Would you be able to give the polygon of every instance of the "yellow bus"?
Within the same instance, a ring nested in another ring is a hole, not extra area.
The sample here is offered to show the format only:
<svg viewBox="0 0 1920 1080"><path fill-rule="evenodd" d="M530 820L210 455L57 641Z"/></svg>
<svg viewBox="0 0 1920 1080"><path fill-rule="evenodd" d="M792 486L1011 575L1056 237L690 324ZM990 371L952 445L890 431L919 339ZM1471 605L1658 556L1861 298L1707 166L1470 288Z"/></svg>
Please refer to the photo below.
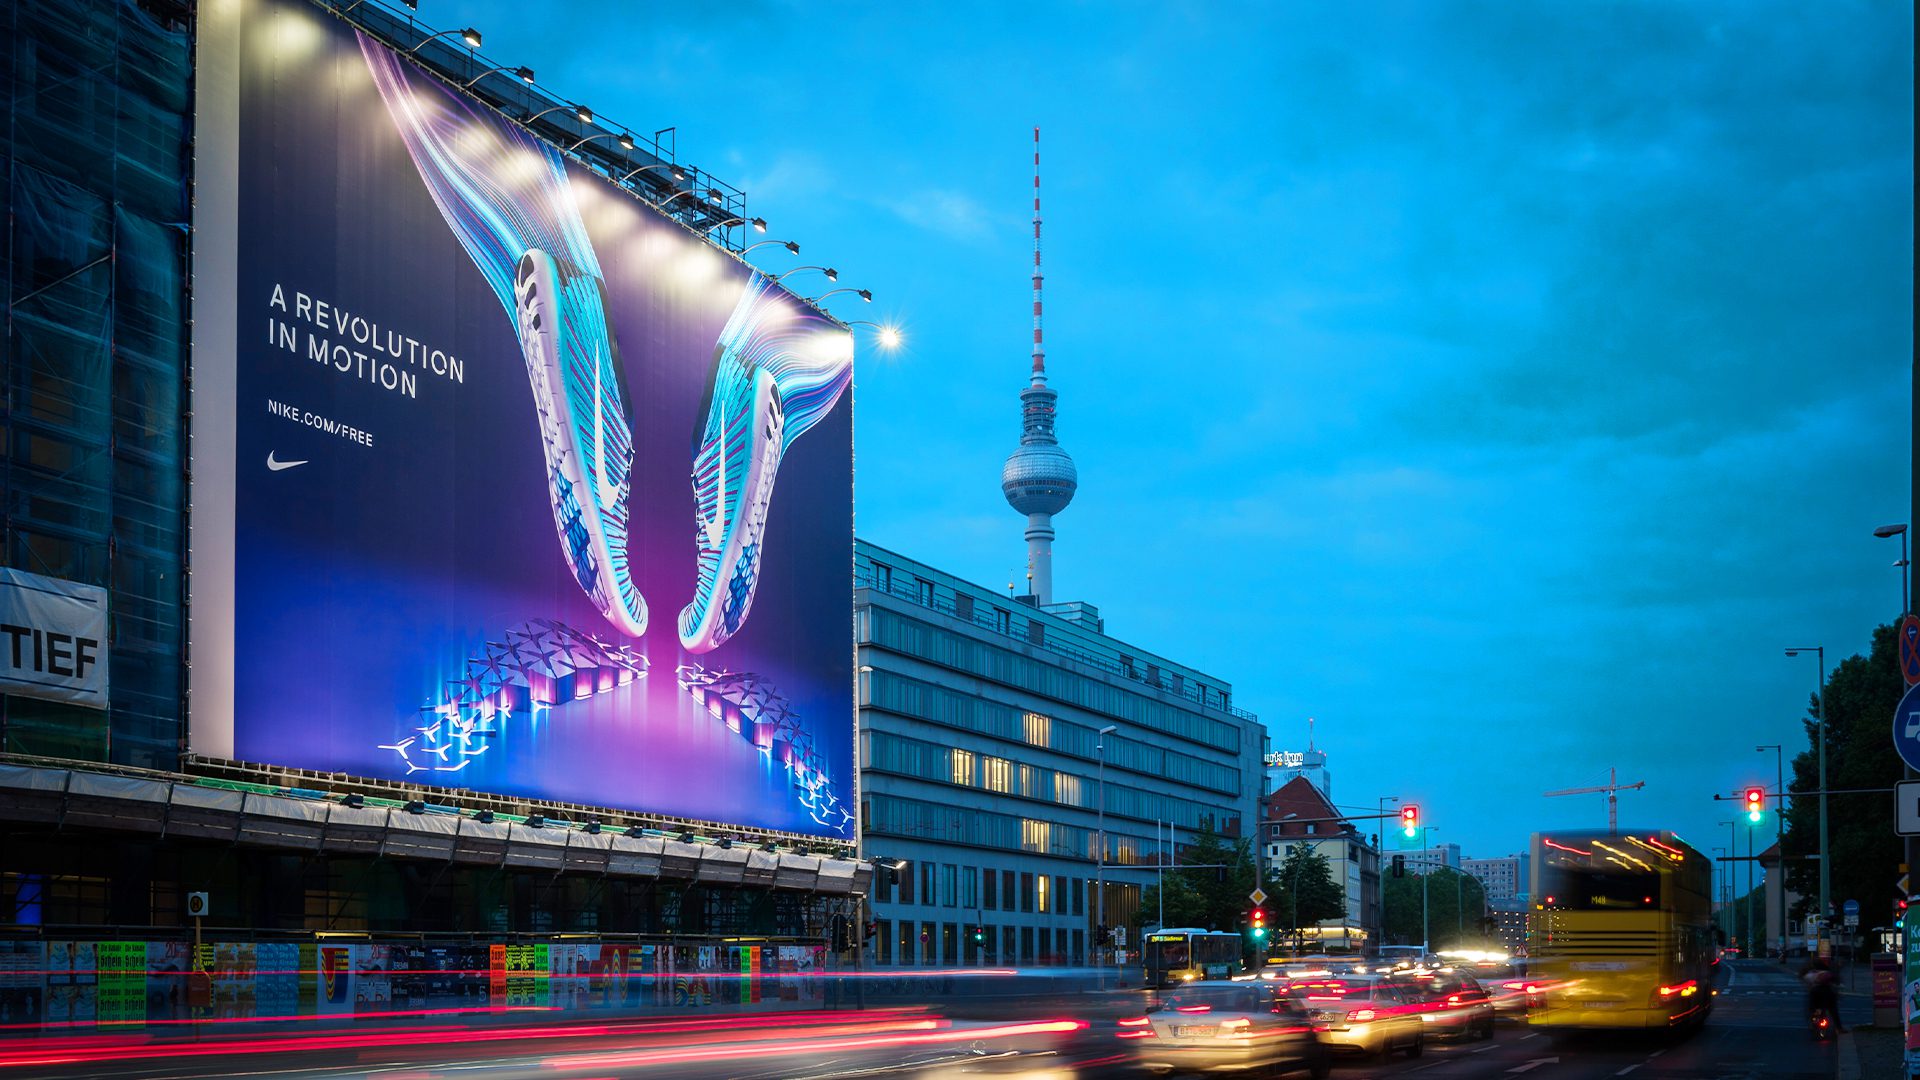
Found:
<svg viewBox="0 0 1920 1080"><path fill-rule="evenodd" d="M1243 967L1241 936L1236 933L1195 928L1175 928L1153 931L1144 936L1143 962L1146 985L1152 988L1161 988L1202 979L1224 979L1240 973Z"/></svg>
<svg viewBox="0 0 1920 1080"><path fill-rule="evenodd" d="M1526 933L1530 1025L1544 1029L1660 1029L1702 1024L1712 1007L1715 951L1711 915L1712 862L1669 830L1535 833L1531 848L1531 902Z"/></svg>

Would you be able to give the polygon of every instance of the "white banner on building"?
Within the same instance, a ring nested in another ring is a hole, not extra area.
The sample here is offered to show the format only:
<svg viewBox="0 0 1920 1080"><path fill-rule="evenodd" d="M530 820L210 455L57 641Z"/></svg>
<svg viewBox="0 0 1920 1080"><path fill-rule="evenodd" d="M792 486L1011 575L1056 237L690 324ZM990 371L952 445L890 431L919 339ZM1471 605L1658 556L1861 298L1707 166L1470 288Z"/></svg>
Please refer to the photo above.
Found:
<svg viewBox="0 0 1920 1080"><path fill-rule="evenodd" d="M100 709L108 708L108 661L107 652L108 603L107 590L0 567L0 692L60 701Z"/></svg>

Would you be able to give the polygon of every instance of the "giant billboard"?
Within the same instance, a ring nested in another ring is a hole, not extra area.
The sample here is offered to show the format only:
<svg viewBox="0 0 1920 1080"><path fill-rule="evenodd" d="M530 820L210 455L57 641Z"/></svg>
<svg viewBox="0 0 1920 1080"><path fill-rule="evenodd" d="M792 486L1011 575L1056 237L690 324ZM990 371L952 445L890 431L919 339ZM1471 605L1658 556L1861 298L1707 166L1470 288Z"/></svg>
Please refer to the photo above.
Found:
<svg viewBox="0 0 1920 1080"><path fill-rule="evenodd" d="M775 283L345 21L299 0L247 0L208 11L202 35L196 176L192 749L203 755L849 838L852 794L850 334Z"/></svg>

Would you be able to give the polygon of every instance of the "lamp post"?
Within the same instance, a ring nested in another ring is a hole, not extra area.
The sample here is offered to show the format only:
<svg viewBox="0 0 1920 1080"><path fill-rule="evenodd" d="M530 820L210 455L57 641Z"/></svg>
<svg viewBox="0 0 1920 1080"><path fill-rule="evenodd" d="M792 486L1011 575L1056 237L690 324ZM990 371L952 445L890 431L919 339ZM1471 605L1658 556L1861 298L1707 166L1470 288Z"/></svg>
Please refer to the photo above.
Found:
<svg viewBox="0 0 1920 1080"><path fill-rule="evenodd" d="M1781 856L1780 866L1784 868L1783 829L1786 793L1784 787L1783 744L1765 744L1756 747L1756 753L1772 748L1776 753L1776 783L1774 812L1776 816L1776 846ZM1784 910L1785 894L1783 875L1777 872L1781 898L1777 924L1770 927L1769 940L1779 936L1779 950L1782 957L1786 954L1784 934L1785 920Z"/></svg>
<svg viewBox="0 0 1920 1080"><path fill-rule="evenodd" d="M1895 564L1902 570L1902 580L1900 606L1899 611L1904 616L1910 609L1910 595L1908 581L1907 523L1901 523L1881 526L1874 529L1873 535L1878 538L1888 538L1899 535L1901 542L1901 559Z"/></svg>
<svg viewBox="0 0 1920 1080"><path fill-rule="evenodd" d="M510 72L527 85L532 85L535 81L535 72L530 68L523 66L512 66L501 65L491 67L481 72L465 83L464 88L470 89L481 79L489 75L502 72Z"/></svg>
<svg viewBox="0 0 1920 1080"><path fill-rule="evenodd" d="M638 167L621 176L618 182L624 184L633 177L649 170L660 169L668 170L674 181L685 182L691 173L691 167L684 167L670 163L654 163Z"/></svg>
<svg viewBox="0 0 1920 1080"><path fill-rule="evenodd" d="M1722 856L1715 861L1715 877L1714 881L1715 897L1715 904L1723 915L1729 906L1730 891L1726 885L1726 877L1731 871L1730 864L1726 862L1726 857L1731 854L1726 848L1715 846L1711 850Z"/></svg>
<svg viewBox="0 0 1920 1080"><path fill-rule="evenodd" d="M1787 648L1785 652L1788 657L1797 657L1803 653L1812 652L1816 655L1818 666L1818 681L1816 685L1816 710L1818 741L1818 810L1819 898L1820 924L1819 947L1822 955L1829 955L1831 950L1828 924L1830 917L1830 873L1828 836L1826 744L1828 735L1824 715L1824 646Z"/></svg>
<svg viewBox="0 0 1920 1080"><path fill-rule="evenodd" d="M1104 905L1104 861L1106 844L1104 830L1104 737L1117 730L1117 725L1108 725L1099 729L1096 734L1097 780L1097 829L1095 906L1096 910L1096 926L1105 928ZM1096 947L1096 957L1104 946L1103 941Z"/></svg>
<svg viewBox="0 0 1920 1080"><path fill-rule="evenodd" d="M1387 820L1384 810L1385 803L1390 801L1398 804L1401 800L1396 796L1380 796L1377 800L1377 808L1382 825L1378 834L1379 859L1385 860L1385 840L1386 830L1383 823ZM1381 872L1379 925L1381 944L1386 943L1386 919L1385 902L1387 891L1385 883L1386 871L1383 865Z"/></svg>
<svg viewBox="0 0 1920 1080"><path fill-rule="evenodd" d="M451 30L438 32L422 40L408 51L407 55L412 56L416 54L428 43L439 38L458 35L470 49L478 49L482 43L482 34L476 29L470 27L458 30Z"/></svg>
<svg viewBox="0 0 1920 1080"><path fill-rule="evenodd" d="M1431 845L1428 833L1436 830L1422 823L1420 826L1422 874L1422 894L1423 954L1431 953L1430 930L1429 882L1431 869Z"/></svg>
<svg viewBox="0 0 1920 1080"><path fill-rule="evenodd" d="M566 153L572 153L587 143L606 138L616 138L623 150L631 151L636 147L630 133L601 132L583 137L566 148Z"/></svg>

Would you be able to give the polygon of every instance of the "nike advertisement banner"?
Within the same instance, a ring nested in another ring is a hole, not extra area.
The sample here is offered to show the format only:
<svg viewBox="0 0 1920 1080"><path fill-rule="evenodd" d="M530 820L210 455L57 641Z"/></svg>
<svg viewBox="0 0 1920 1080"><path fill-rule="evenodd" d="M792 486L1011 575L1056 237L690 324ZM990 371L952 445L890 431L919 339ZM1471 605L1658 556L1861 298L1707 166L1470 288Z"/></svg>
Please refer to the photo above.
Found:
<svg viewBox="0 0 1920 1080"><path fill-rule="evenodd" d="M100 709L109 707L108 658L108 596L105 589L0 567L0 693L40 698Z"/></svg>
<svg viewBox="0 0 1920 1080"><path fill-rule="evenodd" d="M196 281L194 752L209 756L851 839L853 792L851 337L845 328L595 171L340 19L298 0L249 0L210 16L202 41ZM232 156L233 206L219 199L225 154ZM221 463L231 458L231 505L221 503ZM218 219L232 213L230 265Z"/></svg>

